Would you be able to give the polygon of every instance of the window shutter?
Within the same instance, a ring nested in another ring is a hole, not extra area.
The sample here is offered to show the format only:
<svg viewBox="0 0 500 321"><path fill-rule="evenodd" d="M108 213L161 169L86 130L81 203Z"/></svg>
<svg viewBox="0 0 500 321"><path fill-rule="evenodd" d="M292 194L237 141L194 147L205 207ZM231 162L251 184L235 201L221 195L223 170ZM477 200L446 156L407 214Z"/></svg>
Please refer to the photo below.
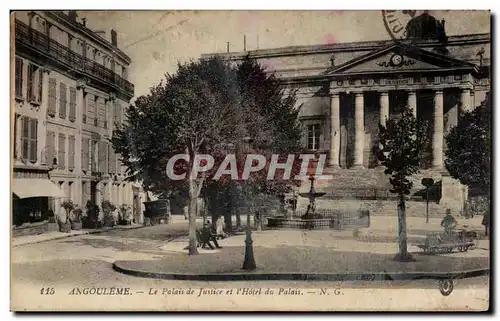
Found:
<svg viewBox="0 0 500 321"><path fill-rule="evenodd" d="M37 101L40 102L42 101L43 91L43 72L41 68L38 68L37 75L38 79L37 88Z"/></svg>
<svg viewBox="0 0 500 321"><path fill-rule="evenodd" d="M101 141L99 141L98 144L98 171L102 173L103 171L104 173L105 161L105 142Z"/></svg>
<svg viewBox="0 0 500 321"><path fill-rule="evenodd" d="M18 115L19 114L15 113L14 122L14 130L13 151L14 159L17 159L17 141L18 137L17 132L17 123Z"/></svg>
<svg viewBox="0 0 500 321"><path fill-rule="evenodd" d="M56 113L56 102L57 98L56 93L56 88L57 84L55 78L50 78L49 81L49 92L48 103L47 114L50 116L54 117Z"/></svg>
<svg viewBox="0 0 500 321"><path fill-rule="evenodd" d="M74 135L70 135L69 137L68 135L68 169L72 171L75 167L75 137Z"/></svg>
<svg viewBox="0 0 500 321"><path fill-rule="evenodd" d="M22 134L21 138L22 142L22 159L26 161L29 157L29 118L27 117L22 117Z"/></svg>
<svg viewBox="0 0 500 321"><path fill-rule="evenodd" d="M20 57L16 57L15 74L15 93L16 97L21 98L23 97L22 91L23 87L23 61Z"/></svg>
<svg viewBox="0 0 500 321"><path fill-rule="evenodd" d="M27 93L28 99L29 101L33 101L34 100L33 83L33 73L34 65L30 64L28 66Z"/></svg>
<svg viewBox="0 0 500 321"><path fill-rule="evenodd" d="M29 159L32 163L36 163L37 159L37 130L38 120L34 118L29 118Z"/></svg>
<svg viewBox="0 0 500 321"><path fill-rule="evenodd" d="M113 126L115 126L115 123L119 123L119 111L118 107L119 107L118 103L115 101L113 104Z"/></svg>
<svg viewBox="0 0 500 321"><path fill-rule="evenodd" d="M83 171L88 171L89 163L89 158L88 160L89 154L89 139L87 138L83 138L82 141L82 153L81 158L82 164L81 166Z"/></svg>
<svg viewBox="0 0 500 321"><path fill-rule="evenodd" d="M94 140L90 141L90 149L91 159L90 161L91 165L91 169L89 169L93 172L95 172L98 170L96 165L96 145Z"/></svg>
<svg viewBox="0 0 500 321"><path fill-rule="evenodd" d="M49 166L53 164L53 160L55 156L55 133L51 131L47 131L46 142L46 157L45 161Z"/></svg>
<svg viewBox="0 0 500 321"><path fill-rule="evenodd" d="M112 146L111 144L107 144L107 160L108 164L107 168L109 173L111 173L112 167Z"/></svg>
<svg viewBox="0 0 500 321"><path fill-rule="evenodd" d="M65 119L66 117L66 107L67 99L66 86L65 84L61 82L60 85L60 95L59 116L60 118Z"/></svg>
<svg viewBox="0 0 500 321"><path fill-rule="evenodd" d="M70 97L69 116L69 120L73 122L74 121L76 120L76 90L74 87L70 87Z"/></svg>
<svg viewBox="0 0 500 321"><path fill-rule="evenodd" d="M109 159L110 167L109 171L111 174L115 174L116 172L116 159L115 152L111 145L110 146L110 152Z"/></svg>
<svg viewBox="0 0 500 321"><path fill-rule="evenodd" d="M82 110L82 123L87 123L87 96L84 92Z"/></svg>
<svg viewBox="0 0 500 321"><path fill-rule="evenodd" d="M58 151L58 159L59 169L65 169L66 165L65 158L66 154L65 151L66 139L64 134L59 134Z"/></svg>

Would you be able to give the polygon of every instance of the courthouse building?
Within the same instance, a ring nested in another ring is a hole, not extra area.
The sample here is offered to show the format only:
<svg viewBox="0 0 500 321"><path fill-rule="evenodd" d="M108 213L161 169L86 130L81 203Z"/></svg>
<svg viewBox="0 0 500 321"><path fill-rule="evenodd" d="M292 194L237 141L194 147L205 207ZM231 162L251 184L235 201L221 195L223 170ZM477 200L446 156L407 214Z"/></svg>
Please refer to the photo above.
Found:
<svg viewBox="0 0 500 321"><path fill-rule="evenodd" d="M308 151L326 154L328 165L327 172L334 174L334 180L329 182L326 187L329 194L336 197L355 196L357 192L371 194L376 199L376 192L388 191L387 180L379 169L375 153L379 124L384 124L388 117L399 113L401 106L408 105L417 117L427 120L429 125L429 145L421 161L421 174L415 177L415 190L421 188L420 179L426 175L441 183L440 205L460 211L467 194L466 189L447 175L444 166L445 135L457 122L457 118L461 110L471 110L483 102L490 90L490 34L471 34L446 37L444 24L425 14L414 18L407 25L407 39L302 46L219 54L206 54L202 58L218 55L228 60L237 62L247 55L256 60L283 81L287 90L297 90L297 106L303 129L303 144ZM422 28L421 19L426 19L426 29Z"/></svg>
<svg viewBox="0 0 500 321"><path fill-rule="evenodd" d="M88 200L100 206L102 200L108 200L118 206L123 204L134 205L134 218L140 222L141 208L139 190L125 180L125 169L121 164L109 141L115 124L124 122L124 110L134 94L134 85L128 81L128 69L131 59L118 48L117 33L113 30L107 35L89 30L84 19L79 19L75 11L18 11L13 14L12 24L15 40L15 50L12 54L15 65L13 69L13 102L15 106L13 114L13 166L14 176L12 186L14 215L13 222L20 234L24 225L31 226L45 222L51 209L57 216L62 201L71 200L85 211L85 206Z"/></svg>

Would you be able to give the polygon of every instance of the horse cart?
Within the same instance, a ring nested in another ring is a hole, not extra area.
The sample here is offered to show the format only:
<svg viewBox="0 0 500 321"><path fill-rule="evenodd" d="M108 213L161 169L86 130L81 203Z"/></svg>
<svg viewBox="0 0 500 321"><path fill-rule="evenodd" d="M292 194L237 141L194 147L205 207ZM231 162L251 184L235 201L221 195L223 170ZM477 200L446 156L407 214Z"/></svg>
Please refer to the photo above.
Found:
<svg viewBox="0 0 500 321"><path fill-rule="evenodd" d="M452 231L448 233L434 233L428 234L424 243L415 245L424 251L424 253L434 254L447 253L451 253L455 251L460 252L465 252L476 247L477 234L473 231L460 230L458 231Z"/></svg>

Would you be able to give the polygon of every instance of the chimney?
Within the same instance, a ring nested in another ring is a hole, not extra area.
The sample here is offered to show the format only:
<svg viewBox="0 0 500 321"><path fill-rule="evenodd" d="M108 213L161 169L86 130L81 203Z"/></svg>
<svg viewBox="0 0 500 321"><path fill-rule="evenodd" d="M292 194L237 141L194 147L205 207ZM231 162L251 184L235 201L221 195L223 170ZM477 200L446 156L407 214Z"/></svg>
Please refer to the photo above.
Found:
<svg viewBox="0 0 500 321"><path fill-rule="evenodd" d="M86 20L88 20L86 18L82 18L82 24L85 28L86 24Z"/></svg>
<svg viewBox="0 0 500 321"><path fill-rule="evenodd" d="M68 13L68 15L69 19L73 22L76 22L77 14L75 10L70 10Z"/></svg>
<svg viewBox="0 0 500 321"><path fill-rule="evenodd" d="M111 31L111 42L113 46L117 47L117 34L115 30L113 28Z"/></svg>

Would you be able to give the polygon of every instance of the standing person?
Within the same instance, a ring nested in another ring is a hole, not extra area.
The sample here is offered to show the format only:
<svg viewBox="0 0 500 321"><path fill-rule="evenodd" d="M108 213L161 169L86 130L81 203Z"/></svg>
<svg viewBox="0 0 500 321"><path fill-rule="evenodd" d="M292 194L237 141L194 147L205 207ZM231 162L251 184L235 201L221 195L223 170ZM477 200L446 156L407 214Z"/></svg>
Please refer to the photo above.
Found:
<svg viewBox="0 0 500 321"><path fill-rule="evenodd" d="M216 224L216 237L219 237L223 239L228 236L226 234L223 229L224 227L224 218L221 216L217 219Z"/></svg>
<svg viewBox="0 0 500 321"><path fill-rule="evenodd" d="M490 211L488 208L483 215L483 218L481 224L484 226L485 230L485 236L488 236L489 232L490 220Z"/></svg>

